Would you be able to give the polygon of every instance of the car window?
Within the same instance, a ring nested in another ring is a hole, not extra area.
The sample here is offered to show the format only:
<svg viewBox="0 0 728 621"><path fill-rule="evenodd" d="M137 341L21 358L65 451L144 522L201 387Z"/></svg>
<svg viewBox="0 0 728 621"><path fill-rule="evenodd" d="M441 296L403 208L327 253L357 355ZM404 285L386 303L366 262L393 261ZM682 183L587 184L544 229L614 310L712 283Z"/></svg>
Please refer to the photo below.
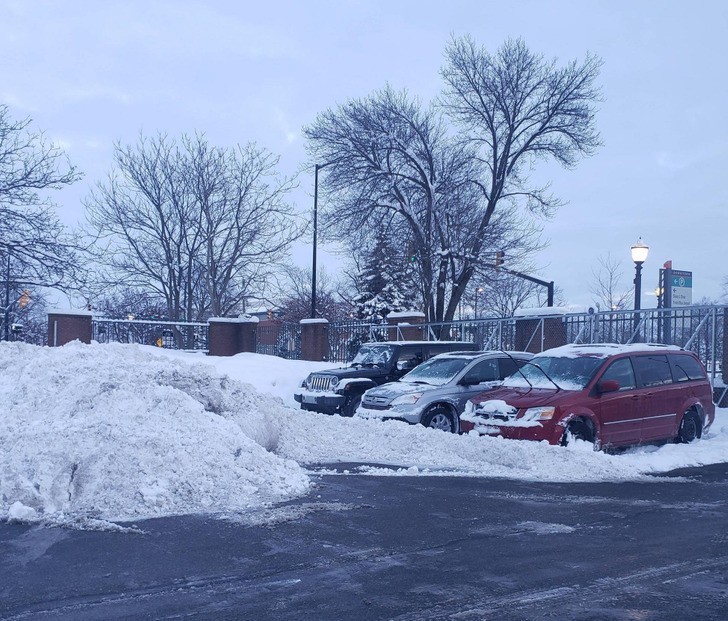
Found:
<svg viewBox="0 0 728 621"><path fill-rule="evenodd" d="M372 344L365 344L360 347L356 355L352 361L352 365L375 366L379 366L383 367L387 365L394 354L395 349L392 345Z"/></svg>
<svg viewBox="0 0 728 621"><path fill-rule="evenodd" d="M467 358L441 358L435 357L421 364L404 376L400 381L407 383L423 383L438 386L442 385L452 380L465 368L469 361Z"/></svg>
<svg viewBox="0 0 728 621"><path fill-rule="evenodd" d="M618 381L621 390L627 390L636 388L636 383L634 371L632 364L629 358L623 358L615 361L607 368L601 378L601 381L610 380Z"/></svg>
<svg viewBox="0 0 728 621"><path fill-rule="evenodd" d="M517 372L518 368L522 367L526 362L525 360L506 357L498 359L499 369L499 374L498 379L502 380L512 375Z"/></svg>
<svg viewBox="0 0 728 621"><path fill-rule="evenodd" d="M577 390L582 390L589 382L599 368L605 363L605 359L601 357L585 356L550 356L546 354L536 356L526 362L518 374L512 375L504 381L504 386Z"/></svg>
<svg viewBox="0 0 728 621"><path fill-rule="evenodd" d="M478 362L474 367L467 372L462 381L463 383L474 384L491 381L496 381L499 379L498 374L498 366L496 358Z"/></svg>
<svg viewBox="0 0 728 621"><path fill-rule="evenodd" d="M643 385L647 387L652 386L657 386L672 383L672 376L669 363L666 355L649 355L645 356L636 356L634 359L634 365Z"/></svg>
<svg viewBox="0 0 728 621"><path fill-rule="evenodd" d="M397 364L403 363L407 363L410 368L419 365L423 360L422 349L418 347L418 348L407 347L400 350L397 360Z"/></svg>
<svg viewBox="0 0 728 621"><path fill-rule="evenodd" d="M705 372L702 366L696 359L689 355L671 355L673 376L675 381L679 382L691 380L704 379L706 378Z"/></svg>

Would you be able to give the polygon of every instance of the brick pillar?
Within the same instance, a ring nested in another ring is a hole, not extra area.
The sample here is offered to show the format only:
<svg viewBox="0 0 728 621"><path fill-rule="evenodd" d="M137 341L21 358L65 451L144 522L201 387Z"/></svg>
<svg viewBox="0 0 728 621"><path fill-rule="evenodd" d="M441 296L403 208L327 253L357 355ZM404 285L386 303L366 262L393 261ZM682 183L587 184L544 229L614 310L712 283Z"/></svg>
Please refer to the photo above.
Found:
<svg viewBox="0 0 728 621"><path fill-rule="evenodd" d="M92 313L89 311L54 311L48 314L48 345L52 347L64 345L74 340L78 340L89 345L92 338Z"/></svg>
<svg viewBox="0 0 728 621"><path fill-rule="evenodd" d="M566 344L566 326L562 316L549 316L541 318L525 317L516 319L515 346L516 351L527 351L533 353L539 353L545 350L561 346Z"/></svg>
<svg viewBox="0 0 728 621"><path fill-rule="evenodd" d="M300 321L301 331L301 359L312 361L324 361L328 359L329 351L328 333L329 329L329 322L325 319L304 319Z"/></svg>
<svg viewBox="0 0 728 621"><path fill-rule="evenodd" d="M425 321L425 317L424 313L413 311L392 312L387 316L388 328L388 340L392 341L401 340L425 340L423 325Z"/></svg>
<svg viewBox="0 0 728 621"><path fill-rule="evenodd" d="M209 318L208 347L208 355L217 356L232 356L244 352L255 352L257 331L258 319L253 317L229 318Z"/></svg>

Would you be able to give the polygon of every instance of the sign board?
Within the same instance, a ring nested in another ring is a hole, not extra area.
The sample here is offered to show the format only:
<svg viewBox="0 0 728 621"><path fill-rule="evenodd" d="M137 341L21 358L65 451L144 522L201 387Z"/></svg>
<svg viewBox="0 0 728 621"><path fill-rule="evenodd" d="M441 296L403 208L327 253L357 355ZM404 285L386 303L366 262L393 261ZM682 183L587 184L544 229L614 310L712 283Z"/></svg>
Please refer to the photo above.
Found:
<svg viewBox="0 0 728 621"><path fill-rule="evenodd" d="M668 285L671 289L671 302L673 307L689 306L692 302L692 272L688 271L674 270L670 270L670 281Z"/></svg>

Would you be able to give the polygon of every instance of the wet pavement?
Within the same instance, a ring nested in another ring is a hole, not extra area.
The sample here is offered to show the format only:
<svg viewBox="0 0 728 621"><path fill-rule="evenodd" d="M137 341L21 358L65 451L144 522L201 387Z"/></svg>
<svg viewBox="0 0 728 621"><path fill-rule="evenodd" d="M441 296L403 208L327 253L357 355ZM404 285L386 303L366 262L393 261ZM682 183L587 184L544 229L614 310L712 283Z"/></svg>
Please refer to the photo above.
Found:
<svg viewBox="0 0 728 621"><path fill-rule="evenodd" d="M310 496L267 510L228 519L194 516L148 520L135 524L143 533L93 532L0 523L0 619L120 619L381 620L626 620L728 620L728 463L676 472L646 483L554 484L453 477L337 475L316 474L317 486ZM339 471L356 469L355 465L338 466Z"/></svg>

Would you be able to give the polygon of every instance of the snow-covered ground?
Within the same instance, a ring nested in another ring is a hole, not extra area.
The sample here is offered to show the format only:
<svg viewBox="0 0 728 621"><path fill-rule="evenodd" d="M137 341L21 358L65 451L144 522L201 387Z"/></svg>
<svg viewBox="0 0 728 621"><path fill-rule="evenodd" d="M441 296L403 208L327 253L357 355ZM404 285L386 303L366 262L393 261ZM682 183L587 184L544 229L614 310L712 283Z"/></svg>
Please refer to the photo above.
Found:
<svg viewBox="0 0 728 621"><path fill-rule="evenodd" d="M262 510L273 503L310 493L312 486L311 464L354 462L371 464L355 471L386 475L452 475L552 481L634 481L654 473L681 467L728 461L728 411L719 410L713 428L705 438L693 444L635 448L617 456L594 452L587 444L563 448L473 435L457 436L400 422L336 417L301 411L291 397L296 387L309 372L332 364L291 361L255 354L243 354L230 358L215 358L131 345L83 345L76 342L55 350L16 343L0 343L0 518L88 528L112 528L113 522L199 512L225 515Z"/></svg>

